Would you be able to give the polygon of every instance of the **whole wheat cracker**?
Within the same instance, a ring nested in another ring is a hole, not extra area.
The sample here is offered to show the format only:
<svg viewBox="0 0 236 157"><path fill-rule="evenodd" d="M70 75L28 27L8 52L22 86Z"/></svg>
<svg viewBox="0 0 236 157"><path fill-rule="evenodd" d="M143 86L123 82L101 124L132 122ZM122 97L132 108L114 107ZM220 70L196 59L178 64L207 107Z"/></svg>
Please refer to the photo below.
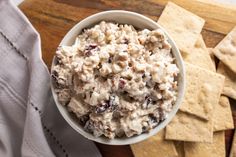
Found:
<svg viewBox="0 0 236 157"><path fill-rule="evenodd" d="M213 131L218 131L232 129L234 128L234 124L233 120L232 113L228 97L222 96L221 95L219 103L215 105L215 107L213 117Z"/></svg>
<svg viewBox="0 0 236 157"><path fill-rule="evenodd" d="M211 117L211 119L207 121L199 118L193 115L184 112L178 111L174 118L172 120L166 127L166 131L165 138L171 140L187 141L198 142L212 142L213 132L213 122Z"/></svg>
<svg viewBox="0 0 236 157"><path fill-rule="evenodd" d="M155 135L148 139L147 139L144 141L134 144L131 145L131 149L135 157L177 157L178 155L174 145L173 141L169 141L164 139L164 135L165 135L164 129L163 129Z"/></svg>
<svg viewBox="0 0 236 157"><path fill-rule="evenodd" d="M235 73L236 73L236 25L231 31L231 32L227 34L227 35L213 50L215 56L221 61L230 69Z"/></svg>
<svg viewBox="0 0 236 157"><path fill-rule="evenodd" d="M221 62L220 62L217 69L217 73L221 74L225 76L225 81L223 89L223 92L222 93L227 96L231 98L236 100L236 73L235 73L232 71L226 66ZM236 63L236 60L235 61Z"/></svg>
<svg viewBox="0 0 236 157"><path fill-rule="evenodd" d="M173 3L172 2L168 2L159 19L158 22L161 26L163 26L168 33L174 40L179 48L182 52L187 52L188 48L192 48L197 40L198 37L204 25L205 21L205 20L198 16Z"/></svg>
<svg viewBox="0 0 236 157"><path fill-rule="evenodd" d="M199 67L188 63L185 63L186 71L186 86L184 98L183 102L180 107L180 110L197 116L204 119L208 120L212 117L213 113L213 106L219 102L220 96L221 93L223 88L224 82L224 76L205 69Z"/></svg>
<svg viewBox="0 0 236 157"><path fill-rule="evenodd" d="M226 156L225 149L225 136L224 131L220 131L222 132L215 132L213 136L213 143L203 143L185 142L184 145L185 157L224 157Z"/></svg>
<svg viewBox="0 0 236 157"><path fill-rule="evenodd" d="M199 36L193 48L189 49L189 53L184 54L183 57L184 61L185 61L192 64L208 70L214 71L215 73L216 69L214 63L212 61L207 48L206 47L205 43L203 39L202 35L199 35Z"/></svg>

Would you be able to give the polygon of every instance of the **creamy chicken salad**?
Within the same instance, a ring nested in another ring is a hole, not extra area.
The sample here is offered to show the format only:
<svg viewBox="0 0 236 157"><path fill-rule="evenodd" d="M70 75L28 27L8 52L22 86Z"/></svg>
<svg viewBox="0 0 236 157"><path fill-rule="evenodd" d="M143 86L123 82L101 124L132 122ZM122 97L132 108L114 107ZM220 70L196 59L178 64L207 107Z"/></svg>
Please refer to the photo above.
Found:
<svg viewBox="0 0 236 157"><path fill-rule="evenodd" d="M167 38L161 29L151 30L146 29L140 30L135 29L132 25L114 23L103 21L91 28L86 29L76 38L75 43L71 46L60 46L56 52L55 58L56 62L52 70L52 77L56 94L59 102L67 107L68 111L74 113L85 130L97 137L103 135L111 139L117 137L130 136L138 135L151 130L167 117L173 106L177 98L177 88L178 84L177 79L179 72L174 56L172 55L171 46L168 42Z"/></svg>

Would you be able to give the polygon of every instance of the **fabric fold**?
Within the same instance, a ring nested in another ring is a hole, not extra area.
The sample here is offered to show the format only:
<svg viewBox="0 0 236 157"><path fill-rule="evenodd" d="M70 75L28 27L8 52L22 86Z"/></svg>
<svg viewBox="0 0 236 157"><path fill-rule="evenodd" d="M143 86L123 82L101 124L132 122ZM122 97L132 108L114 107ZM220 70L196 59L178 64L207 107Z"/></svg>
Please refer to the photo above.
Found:
<svg viewBox="0 0 236 157"><path fill-rule="evenodd" d="M41 48L40 37L24 15L20 12L18 8L14 6L7 0L0 0L0 57L1 66L0 67L0 155L6 157L12 157L19 156L19 154L24 157L42 157L65 156L75 157L79 156L86 157L100 157L101 155L94 143L86 139L70 127L60 114L53 100L50 85L50 75L47 68L43 62L41 56Z"/></svg>

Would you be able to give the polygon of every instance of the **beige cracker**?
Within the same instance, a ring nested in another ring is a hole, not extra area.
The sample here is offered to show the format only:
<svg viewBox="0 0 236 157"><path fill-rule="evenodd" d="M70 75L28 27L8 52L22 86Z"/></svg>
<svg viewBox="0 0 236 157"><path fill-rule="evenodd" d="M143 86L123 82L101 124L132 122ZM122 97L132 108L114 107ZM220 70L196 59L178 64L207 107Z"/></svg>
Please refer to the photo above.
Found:
<svg viewBox="0 0 236 157"><path fill-rule="evenodd" d="M156 135L146 140L139 143L133 144L131 146L132 151L135 157L177 157L178 155L174 145L173 141L164 140L164 129L163 129Z"/></svg>
<svg viewBox="0 0 236 157"><path fill-rule="evenodd" d="M171 2L168 2L158 21L159 24L165 28L165 29L173 38L180 50L184 52L187 52L189 48L193 47L198 37L199 36L205 22L204 19L203 19L198 16Z"/></svg>
<svg viewBox="0 0 236 157"><path fill-rule="evenodd" d="M219 103L214 106L213 122L213 131L218 131L222 130L233 129L234 127L233 119L232 114L231 108L230 105L228 97L222 96L221 95Z"/></svg>
<svg viewBox="0 0 236 157"><path fill-rule="evenodd" d="M178 112L171 122L167 125L166 130L165 138L167 139L184 141L201 142L212 142L213 134L213 124L212 119L211 119L207 121L199 118L193 115L184 112L178 111Z"/></svg>
<svg viewBox="0 0 236 157"><path fill-rule="evenodd" d="M210 118L213 114L213 106L219 102L220 95L222 91L224 83L224 76L204 69L197 66L192 65L192 64L187 63L185 64L186 70L186 86L184 98L183 102L180 107L180 110L197 116L204 119L209 120Z"/></svg>
<svg viewBox="0 0 236 157"><path fill-rule="evenodd" d="M200 35L197 40L193 48L189 49L189 53L183 54L183 60L194 65L196 65L202 68L204 68L208 70L214 71L215 73L216 69L214 63L212 61L207 48L202 37L202 35Z"/></svg>
<svg viewBox="0 0 236 157"><path fill-rule="evenodd" d="M225 151L225 138L224 131L220 131L222 132L215 132L213 136L213 143L201 143L185 142L184 145L185 157L224 157L226 156Z"/></svg>
<svg viewBox="0 0 236 157"><path fill-rule="evenodd" d="M224 75L225 77L225 82L223 90L223 94L236 100L236 74L232 71L226 66L221 62L220 62L218 66L217 71L218 73ZM236 60L235 61L236 63Z"/></svg>
<svg viewBox="0 0 236 157"><path fill-rule="evenodd" d="M230 33L215 47L213 51L215 56L221 61L229 68L235 73L236 73L236 27L234 27Z"/></svg>

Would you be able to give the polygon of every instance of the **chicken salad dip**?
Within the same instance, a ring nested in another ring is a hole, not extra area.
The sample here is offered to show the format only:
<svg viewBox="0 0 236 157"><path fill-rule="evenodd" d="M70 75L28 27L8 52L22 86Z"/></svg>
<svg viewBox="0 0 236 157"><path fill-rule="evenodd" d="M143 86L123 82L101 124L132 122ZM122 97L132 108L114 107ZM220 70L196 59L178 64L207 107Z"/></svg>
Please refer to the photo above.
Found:
<svg viewBox="0 0 236 157"><path fill-rule="evenodd" d="M76 115L79 123L83 126L85 130L97 137L103 135L111 139L125 136L129 137L147 132L153 129L162 121L166 119L174 104L177 98L177 90L178 84L177 79L179 71L171 51L171 46L168 42L167 38L161 29L151 30L145 29L141 30L137 30L131 25L108 22L103 21L91 28L86 29L76 38L75 43L71 46L60 46L56 52L55 60L56 62L52 70L53 85L59 102L67 107L68 111Z"/></svg>

